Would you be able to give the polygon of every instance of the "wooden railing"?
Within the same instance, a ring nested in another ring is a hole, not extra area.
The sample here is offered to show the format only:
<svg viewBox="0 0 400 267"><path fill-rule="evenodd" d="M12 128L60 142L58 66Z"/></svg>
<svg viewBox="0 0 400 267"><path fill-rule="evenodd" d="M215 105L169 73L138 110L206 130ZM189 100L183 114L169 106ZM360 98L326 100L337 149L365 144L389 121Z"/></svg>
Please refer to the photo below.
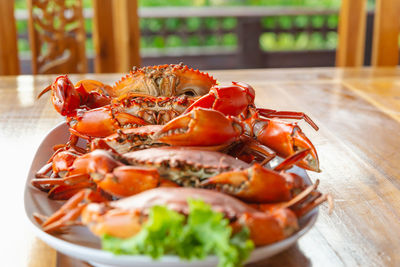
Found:
<svg viewBox="0 0 400 267"><path fill-rule="evenodd" d="M159 32L152 32L145 28L141 30L143 38L147 38L157 36L165 39L174 34L187 41L191 36L196 36L203 40L205 36L213 34L220 41L225 34L236 36L237 44L233 46L223 46L220 42L214 47L181 48L160 50L153 54L144 52L143 63L151 64L176 62L176 57L188 64L192 64L204 68L249 68L272 67L319 66L329 66L334 64L334 49L322 49L287 51L269 51L260 46L260 39L263 34L272 33L276 36L285 33L295 36L302 32L311 35L317 33L321 34L322 38L326 38L328 32L336 32L338 28L329 26L328 21L329 16L337 15L338 11L329 9L250 7L232 7L228 8L216 8L142 9L139 13L142 19L157 18L166 20L170 18L178 18L183 26L180 32L171 32L164 25ZM307 22L301 26L296 26L284 27L280 25L269 27L262 22L267 18L275 18L284 16L289 20L293 20L300 16L306 17ZM193 31L188 31L185 26L188 21L193 18L199 18L201 26L199 30ZM224 29L221 25L225 18L234 18L237 22L235 27L231 29ZM216 27L212 29L205 27L205 21L211 17L217 20ZM322 24L314 27L310 18L315 16L322 18Z"/></svg>
<svg viewBox="0 0 400 267"><path fill-rule="evenodd" d="M270 48L261 44L262 38L270 34L277 36L285 34L294 38L299 35L312 36L316 34L326 41L327 36L337 32L336 24L329 23L329 19L338 14L338 10L328 9L302 8L240 7L227 7L221 8L211 7L197 8L176 7L172 8L139 8L139 14L141 21L141 28L142 42L157 40L162 43L161 47L141 48L142 65L150 65L181 62L203 69L220 69L278 67L299 67L334 66L335 46L325 47L319 47L311 49L307 47L283 49ZM286 17L286 25L269 23L275 18ZM180 43L177 47L167 46L170 38L178 38ZM29 59L22 61L22 69L23 73L29 72ZM234 27L224 27L224 22L228 19L235 20ZM27 15L23 12L16 12L17 20L25 20ZM86 19L93 16L92 10L88 9L83 11ZM227 36L236 41L227 45L222 40ZM194 30L190 28L190 23L196 18L198 26ZM168 26L171 21L179 24L178 29L172 29ZM212 45L207 45L206 39L213 35L214 41ZM151 28L149 22L157 20L158 26ZM300 26L294 22L301 16L303 22ZM93 59L89 57L89 69L93 70L92 63ZM189 44L193 38L197 39L197 45ZM213 25L207 25L211 17L215 20ZM316 16L319 20L318 25L312 22ZM20 38L27 38L26 34L20 32ZM372 32L372 25L368 25L369 31ZM92 38L90 33L87 38Z"/></svg>

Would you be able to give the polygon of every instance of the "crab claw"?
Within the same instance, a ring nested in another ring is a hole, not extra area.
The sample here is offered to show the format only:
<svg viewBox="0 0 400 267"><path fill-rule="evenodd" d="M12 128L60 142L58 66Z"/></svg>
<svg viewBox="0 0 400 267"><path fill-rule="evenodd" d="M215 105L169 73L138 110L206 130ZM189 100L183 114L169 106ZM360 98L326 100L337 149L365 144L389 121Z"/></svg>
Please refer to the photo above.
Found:
<svg viewBox="0 0 400 267"><path fill-rule="evenodd" d="M108 91L111 90L109 85L106 85L98 81L94 80L82 80L75 84L75 86L79 92L86 91L88 94L86 98L81 100L81 105L82 105L86 106L91 109L101 107L110 104L111 100L111 99L108 95ZM84 95L84 93L80 94Z"/></svg>
<svg viewBox="0 0 400 267"><path fill-rule="evenodd" d="M245 213L237 219L239 224L246 225L250 231L250 238L256 246L260 246L270 244L277 241L282 240L291 235L299 229L297 217L291 210L287 209L279 209L267 213L263 212L251 213Z"/></svg>
<svg viewBox="0 0 400 267"><path fill-rule="evenodd" d="M77 83L76 86L71 82L67 75L57 77L54 83L43 90L38 96L39 99L42 95L51 90L52 94L52 102L56 110L63 116L69 116L75 114L78 109L86 107L93 108L101 107L110 103L110 98L106 95L104 93L106 86L100 82L91 80L84 80Z"/></svg>
<svg viewBox="0 0 400 267"><path fill-rule="evenodd" d="M80 81L75 84L75 87L79 88L77 87L83 86L86 92L87 91L88 93L93 92L97 92L101 94L108 94L109 90L111 90L111 86L101 83L100 81L94 80L85 79Z"/></svg>
<svg viewBox="0 0 400 267"><path fill-rule="evenodd" d="M124 165L115 159L114 159L112 155L104 150L99 149L92 152L83 155L75 160L73 164L69 169L68 176L74 175L96 173L103 175L112 172L115 168Z"/></svg>
<svg viewBox="0 0 400 267"><path fill-rule="evenodd" d="M62 151L56 154L53 159L52 164L52 169L53 173L58 174L61 176L67 171L69 167L73 165L73 162L81 155L71 150L65 150L67 151Z"/></svg>
<svg viewBox="0 0 400 267"><path fill-rule="evenodd" d="M69 117L67 121L70 127L70 132L80 137L85 139L89 139L92 137L106 137L114 133L119 129L125 125L144 125L148 124L146 121L139 117L126 113L118 113L120 112L113 113L112 109L110 105L88 110L83 112L79 112L74 116Z"/></svg>
<svg viewBox="0 0 400 267"><path fill-rule="evenodd" d="M125 166L121 163L113 158L111 154L103 150L96 150L78 158L70 169L70 175L78 173L85 173L90 174L90 176L97 185L106 192L114 196L121 197L130 196L158 186L160 181L159 175L156 169L147 168L143 167Z"/></svg>
<svg viewBox="0 0 400 267"><path fill-rule="evenodd" d="M45 93L51 90L52 94L52 102L56 110L63 116L67 116L75 112L79 108L81 103L81 99L88 98L88 93L83 90L80 92L75 88L73 84L69 79L67 75L63 76L59 76L52 85L44 89L38 96L38 98L42 96Z"/></svg>
<svg viewBox="0 0 400 267"><path fill-rule="evenodd" d="M243 129L240 123L234 119L226 117L220 112L211 109L195 108L191 112L182 115L174 119L165 125L156 135L159 141L176 146L213 146L225 144L229 144L236 140L242 133Z"/></svg>
<svg viewBox="0 0 400 267"><path fill-rule="evenodd" d="M258 141L275 151L280 157L286 158L302 150L309 149L309 154L296 164L297 165L305 169L320 172L318 156L315 148L309 139L305 135L297 124L274 119L267 120L260 120L254 124L254 133Z"/></svg>
<svg viewBox="0 0 400 267"><path fill-rule="evenodd" d="M284 175L269 169L263 167L256 163L251 167L242 171L238 171L226 172L210 178L201 183L202 186L209 187L214 187L219 191L233 195L245 201L250 202L263 203L287 201L291 199L292 197L293 186L296 184L291 181L288 181Z"/></svg>
<svg viewBox="0 0 400 267"><path fill-rule="evenodd" d="M158 186L160 181L160 177L156 169L147 168L143 167L127 166L122 166L114 169L112 172L105 175L100 175L92 176L94 181L100 188L114 196L121 197L125 197L129 196L154 188Z"/></svg>
<svg viewBox="0 0 400 267"><path fill-rule="evenodd" d="M96 185L103 190L113 196L120 197L130 196L155 187L164 185L160 179L158 171L153 168L126 166L114 158L113 155L103 150L95 150L95 151L85 154L75 160L73 164L68 170L68 175L61 179L33 179L32 183L37 186L44 184L51 184L56 185L50 193L57 199L65 199L64 196L69 196L83 188L95 187Z"/></svg>
<svg viewBox="0 0 400 267"><path fill-rule="evenodd" d="M191 111L197 107L208 108L220 111L225 115L237 116L247 109L249 104L253 103L255 96L255 92L253 88L249 85L244 83L232 82L232 85L228 86L221 86L217 85L212 87L209 92L209 93L205 95L192 104L185 112L186 113Z"/></svg>

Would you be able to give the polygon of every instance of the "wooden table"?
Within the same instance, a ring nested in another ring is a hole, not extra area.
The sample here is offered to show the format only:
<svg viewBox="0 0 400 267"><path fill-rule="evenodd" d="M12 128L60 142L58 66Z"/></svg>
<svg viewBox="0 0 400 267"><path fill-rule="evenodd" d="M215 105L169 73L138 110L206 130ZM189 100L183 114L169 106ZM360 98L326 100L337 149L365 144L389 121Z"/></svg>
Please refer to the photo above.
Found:
<svg viewBox="0 0 400 267"><path fill-rule="evenodd" d="M223 84L233 81L245 81L256 89L256 102L257 106L283 110L305 111L319 126L320 130L316 132L303 122L299 123L319 151L322 173L309 173L311 179L321 179L320 191L331 193L335 199L335 209L329 217L326 206L320 207L320 215L315 227L292 248L255 266L332 266L353 265L374 266L400 266L400 69L347 69L319 68L315 69L258 70L231 70L210 72ZM48 95L36 101L37 94L53 81L56 76L18 76L14 77L0 77L0 146L1 178L0 197L1 203L0 240L0 266L76 266L77 261L58 254L33 236L24 213L23 202L23 193L26 176L35 151L46 132L63 119L54 111ZM73 81L91 77L109 84L120 78L121 74L103 75L70 75Z"/></svg>

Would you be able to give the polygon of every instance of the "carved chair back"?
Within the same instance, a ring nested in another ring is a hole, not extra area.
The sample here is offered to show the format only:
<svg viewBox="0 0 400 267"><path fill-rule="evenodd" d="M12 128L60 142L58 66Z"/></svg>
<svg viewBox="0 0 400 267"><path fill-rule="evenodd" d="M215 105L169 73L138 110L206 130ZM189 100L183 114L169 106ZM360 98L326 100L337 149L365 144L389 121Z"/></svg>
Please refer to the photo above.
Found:
<svg viewBox="0 0 400 267"><path fill-rule="evenodd" d="M61 73L69 72L76 73L82 73L87 72L87 61L85 51L85 42L86 40L82 10L82 0L73 1L55 0L50 1L46 0L32 0L28 1L29 19L29 30L32 58L32 70L34 74Z"/></svg>
<svg viewBox="0 0 400 267"><path fill-rule="evenodd" d="M85 45L86 37L82 5L82 0L71 1L65 0L29 0L30 20L29 24L32 53L33 73L82 73L87 72L87 60L85 52ZM140 39L139 21L137 13L137 0L93 0L93 40L95 52L94 68L96 72L126 72L134 66L139 67L140 63L139 47Z"/></svg>

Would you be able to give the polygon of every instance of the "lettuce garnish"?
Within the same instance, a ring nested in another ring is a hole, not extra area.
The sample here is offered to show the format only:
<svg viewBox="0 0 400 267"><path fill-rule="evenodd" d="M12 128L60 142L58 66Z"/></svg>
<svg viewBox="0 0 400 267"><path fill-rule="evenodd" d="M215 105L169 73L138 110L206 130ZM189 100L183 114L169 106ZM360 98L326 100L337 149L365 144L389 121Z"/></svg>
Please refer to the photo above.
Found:
<svg viewBox="0 0 400 267"><path fill-rule="evenodd" d="M164 255L177 255L183 259L189 260L198 259L203 259L208 255L214 254L219 257L219 267L226 267L241 266L245 259L247 259L254 247L253 243L249 238L249 230L245 227L238 233L232 235L232 229L229 225L229 221L223 217L223 214L213 211L209 205L200 200L189 199L188 201L189 207L189 214L187 217L163 206L155 206L150 209L148 221L143 226L140 232L135 236L125 239L118 238L107 235L102 236L102 243L103 249L110 251L116 254L142 254L151 256L154 259L158 259Z"/></svg>

